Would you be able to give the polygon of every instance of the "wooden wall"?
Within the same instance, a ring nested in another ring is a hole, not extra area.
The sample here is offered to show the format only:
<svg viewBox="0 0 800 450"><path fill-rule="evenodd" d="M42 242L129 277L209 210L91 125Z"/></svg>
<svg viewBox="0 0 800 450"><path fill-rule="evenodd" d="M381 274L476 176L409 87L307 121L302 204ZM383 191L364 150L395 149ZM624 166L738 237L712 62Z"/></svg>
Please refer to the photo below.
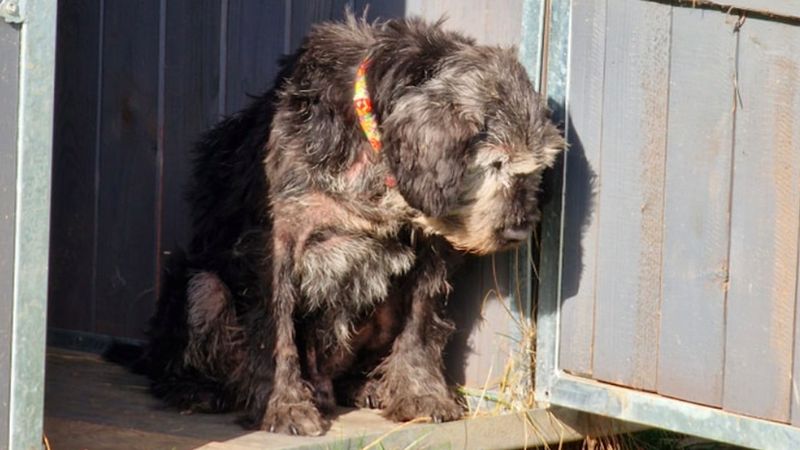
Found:
<svg viewBox="0 0 800 450"><path fill-rule="evenodd" d="M800 424L796 382L800 377L800 335L797 331L800 210L800 20L778 20L751 14L742 24L737 16L714 8L698 9L658 2L613 0L573 0L568 108L572 146L568 155L560 355L560 367L571 373L780 422Z"/></svg>
<svg viewBox="0 0 800 450"><path fill-rule="evenodd" d="M342 16L345 2L318 1L314 2L223 0L145 0L133 2L117 0L73 0L59 4L57 84L50 303L50 326L140 339L154 304L162 255L188 242L188 212L182 196L189 169L189 148L196 137L223 116L241 109L247 102L247 95L261 93L273 83L279 56L295 48L313 21Z"/></svg>
<svg viewBox="0 0 800 450"><path fill-rule="evenodd" d="M516 45L520 36L522 0L513 0L503 9L492 8L493 1L476 0L466 9L462 1L345 0L137 0L72 0L59 3L58 47L51 253L50 326L54 328L142 339L147 320L154 308L162 256L188 242L188 213L182 190L189 172L189 149L194 139L223 115L239 110L248 102L247 95L260 93L273 83L279 57L295 49L313 22L343 17L345 4L360 12L368 2L371 17L418 15L433 19L448 15L448 25L490 44ZM506 359L514 326L509 309L496 299L508 295L509 260L506 254L472 261L457 280L452 306L462 328L451 349L454 379L483 387L490 367L498 379Z"/></svg>

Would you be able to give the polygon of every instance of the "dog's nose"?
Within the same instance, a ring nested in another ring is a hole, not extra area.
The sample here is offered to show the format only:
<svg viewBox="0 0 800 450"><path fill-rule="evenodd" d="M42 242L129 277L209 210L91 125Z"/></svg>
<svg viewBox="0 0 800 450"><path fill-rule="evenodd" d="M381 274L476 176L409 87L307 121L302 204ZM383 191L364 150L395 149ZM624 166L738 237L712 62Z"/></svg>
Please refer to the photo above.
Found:
<svg viewBox="0 0 800 450"><path fill-rule="evenodd" d="M501 234L502 238L508 241L512 242L519 241L523 241L528 238L532 230L528 227L511 227L503 230Z"/></svg>

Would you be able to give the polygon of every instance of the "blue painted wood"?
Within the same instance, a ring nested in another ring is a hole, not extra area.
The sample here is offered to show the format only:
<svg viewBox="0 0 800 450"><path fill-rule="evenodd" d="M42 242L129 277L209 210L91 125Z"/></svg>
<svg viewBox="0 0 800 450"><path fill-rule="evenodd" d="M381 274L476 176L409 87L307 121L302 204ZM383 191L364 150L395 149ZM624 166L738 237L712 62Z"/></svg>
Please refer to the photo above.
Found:
<svg viewBox="0 0 800 450"><path fill-rule="evenodd" d="M406 16L406 2L402 0L354 0L352 3L354 12L357 16L361 16L366 7L367 13L368 20L380 19L381 20Z"/></svg>
<svg viewBox="0 0 800 450"><path fill-rule="evenodd" d="M20 39L18 30L0 21L0 89L0 131L0 300L0 356L0 447L7 445L9 438L9 410L11 382L11 340L14 261L15 211L17 152L17 109Z"/></svg>
<svg viewBox="0 0 800 450"><path fill-rule="evenodd" d="M597 208L595 196L600 182L599 176L602 141L603 84L606 30L606 2L594 0L575 0L572 18L573 26L570 54L569 109L569 149L566 155L567 177L564 205L564 237L561 297L561 309L559 367L574 374L588 375L592 373L597 236Z"/></svg>
<svg viewBox="0 0 800 450"><path fill-rule="evenodd" d="M734 94L732 82L735 71L736 38L726 15L692 8L676 8L673 13L670 78L668 140L665 191L663 262L663 291L658 352L658 393L714 406L721 406L722 392L725 328L724 321L728 261L730 180L733 142Z"/></svg>
<svg viewBox="0 0 800 450"><path fill-rule="evenodd" d="M250 102L248 95L259 95L272 87L279 69L278 61L286 53L288 36L287 21L287 4L293 5L300 2L288 0L265 2L259 2L243 0L227 0L227 45L225 49L224 71L226 84L225 109L224 113L231 114L244 108Z"/></svg>
<svg viewBox="0 0 800 450"><path fill-rule="evenodd" d="M470 0L467 4L462 0L441 0L437 1L415 0L406 0L406 11L408 15L419 15L431 20L437 20L444 17L447 28L460 31L474 38L479 42L486 44L505 45L519 45L520 41L522 24L521 15L523 0L505 0L500 8L497 2L490 0Z"/></svg>
<svg viewBox="0 0 800 450"><path fill-rule="evenodd" d="M603 209L599 214L597 285L594 337L593 376L599 379L646 390L655 390L659 316L663 210L663 190L666 140L671 6L659 3L608 0L607 33L603 118L603 145L600 169L603 179L598 201Z"/></svg>
<svg viewBox="0 0 800 450"><path fill-rule="evenodd" d="M171 0L166 3L165 49L163 73L163 164L160 183L161 225L160 243L162 256L179 248L187 248L190 233L190 216L185 194L192 161L191 149L201 133L215 124L220 118L219 104L220 88L220 37L222 0Z"/></svg>
<svg viewBox="0 0 800 450"><path fill-rule="evenodd" d="M147 319L154 309L156 294L157 229L158 143L159 26L160 12L158 0L138 2L105 2L104 19L101 117L100 132L97 268L96 301L97 319L95 332L142 338Z"/></svg>
<svg viewBox="0 0 800 450"><path fill-rule="evenodd" d="M785 422L790 419L790 399L798 392L792 388L792 363L797 275L798 231L800 224L800 109L800 29L777 22L748 18L740 32L739 43L738 84L742 102L736 113L736 122L731 225L730 278L727 306L725 372L723 407L729 411Z"/></svg>
<svg viewBox="0 0 800 450"><path fill-rule="evenodd" d="M56 71L52 197L49 302L49 326L91 331L94 326L94 282L96 226L96 190L98 156L97 141L100 54L99 47L101 24L101 0L59 3L58 32Z"/></svg>
<svg viewBox="0 0 800 450"><path fill-rule="evenodd" d="M340 20L344 18L346 6L353 7L353 3L349 0L309 0L297 1L290 1L290 27L288 35L290 47L293 51L298 48L307 34L315 23L334 20Z"/></svg>

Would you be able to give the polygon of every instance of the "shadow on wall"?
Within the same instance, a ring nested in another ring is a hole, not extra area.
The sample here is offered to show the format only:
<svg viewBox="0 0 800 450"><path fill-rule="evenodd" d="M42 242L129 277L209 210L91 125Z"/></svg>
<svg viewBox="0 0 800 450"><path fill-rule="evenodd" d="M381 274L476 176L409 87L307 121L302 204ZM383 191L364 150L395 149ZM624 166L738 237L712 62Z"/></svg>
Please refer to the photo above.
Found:
<svg viewBox="0 0 800 450"><path fill-rule="evenodd" d="M590 224L596 205L596 199L598 191L598 176L587 160L581 140L575 129L571 127L568 133L569 148L566 155L567 173L566 191L564 213L563 254L564 252L561 293L561 299L568 299L578 294L584 267L584 250L582 246L583 238Z"/></svg>
<svg viewBox="0 0 800 450"><path fill-rule="evenodd" d="M497 324L485 323L495 319L509 323L509 327L517 327L508 316L509 311L519 311L519 300L508 306L498 306L501 299L509 296L509 286L514 284L518 272L509 253L501 253L491 257L467 257L463 267L452 280L455 291L447 306L450 317L455 321L457 329L446 350L447 372L451 382L475 387L476 381L480 387L486 380L476 380L469 369L471 354L483 353L481 367L494 363L495 378L499 378L502 367L496 365L506 363L510 355L496 345L498 336L481 336L487 332L478 332L484 327L498 334L505 329ZM584 268L584 251L582 243L594 210L597 191L597 175L587 159L580 138L573 128L568 131L569 150L556 167L546 173L540 195L541 210L556 207L560 196L563 164L567 163L567 177L564 208L563 259L561 298L568 299L576 295L579 290ZM533 271L532 296L536 300L538 285L537 274L545 272L536 266ZM563 116L558 109L553 108L556 122ZM538 249L534 248L533 263L538 265ZM493 309L501 311L499 315L488 311ZM511 336L518 330L507 330Z"/></svg>

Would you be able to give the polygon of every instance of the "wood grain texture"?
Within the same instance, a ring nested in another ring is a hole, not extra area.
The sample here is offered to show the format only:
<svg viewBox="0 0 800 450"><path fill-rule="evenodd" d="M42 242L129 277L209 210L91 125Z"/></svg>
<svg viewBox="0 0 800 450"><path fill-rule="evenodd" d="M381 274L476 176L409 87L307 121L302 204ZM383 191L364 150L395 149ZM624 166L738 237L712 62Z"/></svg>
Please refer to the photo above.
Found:
<svg viewBox="0 0 800 450"><path fill-rule="evenodd" d="M346 6L353 7L352 1L347 0L305 0L301 1L291 1L290 26L290 30L288 34L290 40L289 44L292 51L296 50L301 44L303 40L310 30L313 24L320 22L343 19L345 14Z"/></svg>
<svg viewBox="0 0 800 450"><path fill-rule="evenodd" d="M367 15L369 20L380 19L386 19L404 17L406 14L406 2L403 0L353 0L353 10L356 15L361 15L366 7L367 9Z"/></svg>
<svg viewBox="0 0 800 450"><path fill-rule="evenodd" d="M97 315L96 332L140 338L155 304L157 230L156 215L158 159L157 141L159 132L158 115L159 23L160 13L158 0L137 2L106 2L104 18L102 87L99 180L96 305Z"/></svg>
<svg viewBox="0 0 800 450"><path fill-rule="evenodd" d="M598 232L597 293L594 334L593 373L595 378L646 390L655 390L661 267L663 192L666 138L671 6L657 3L608 0L607 38L603 117L602 185L599 196L600 211Z"/></svg>
<svg viewBox="0 0 800 450"><path fill-rule="evenodd" d="M658 393L714 406L721 406L722 392L725 330L724 319L728 261L730 180L733 142L734 88L736 38L724 13L677 7L673 13L670 79L668 140L665 188L663 288L658 356Z"/></svg>
<svg viewBox="0 0 800 450"><path fill-rule="evenodd" d="M190 214L185 195L191 169L193 143L198 139L202 132L214 125L220 118L219 104L220 66L220 37L222 0L170 0L166 5L166 26L164 68L163 178L161 184L161 257L180 248L187 248L191 230Z"/></svg>
<svg viewBox="0 0 800 450"><path fill-rule="evenodd" d="M800 130L797 125L800 115L800 29L779 23L749 18L740 31L738 76L742 105L737 111L736 122L731 228L730 281L728 297L724 392L723 408L730 411L778 421L789 421L790 400L795 393L791 390L798 245L800 222Z"/></svg>
<svg viewBox="0 0 800 450"><path fill-rule="evenodd" d="M406 0L406 15L417 15L433 21L445 18L445 28L456 30L474 38L480 43L491 45L520 45L522 17L522 0L507 0L502 3L502 7L498 7L499 3L491 0L473 0L468 3L458 0L431 1L423 0Z"/></svg>
<svg viewBox="0 0 800 450"><path fill-rule="evenodd" d="M598 216L595 195L600 182L600 165L602 145L602 121L606 27L606 1L576 0L573 4L573 33L571 37L569 100L569 150L566 154L567 178L564 205L564 232L559 359L560 368L575 374L590 375L592 371L592 354L594 331L594 314Z"/></svg>
<svg viewBox="0 0 800 450"><path fill-rule="evenodd" d="M54 114L54 133L49 290L49 326L85 331L94 330L93 312L94 308L93 270L95 265L94 247L96 236L95 220L96 190L97 138L99 82L98 78L100 25L100 0L60 2L58 12L58 30Z"/></svg>
<svg viewBox="0 0 800 450"><path fill-rule="evenodd" d="M9 441L9 403L11 363L11 344L12 308L14 269L14 251L15 229L17 147L17 110L20 39L18 30L0 22L0 99L0 147L0 447Z"/></svg>
<svg viewBox="0 0 800 450"><path fill-rule="evenodd" d="M231 114L240 110L249 103L248 95L259 95L272 87L279 69L278 60L285 54L287 31L287 1L258 2L243 0L228 0L227 44L224 68L226 83L225 114ZM301 2L291 1L292 5Z"/></svg>

